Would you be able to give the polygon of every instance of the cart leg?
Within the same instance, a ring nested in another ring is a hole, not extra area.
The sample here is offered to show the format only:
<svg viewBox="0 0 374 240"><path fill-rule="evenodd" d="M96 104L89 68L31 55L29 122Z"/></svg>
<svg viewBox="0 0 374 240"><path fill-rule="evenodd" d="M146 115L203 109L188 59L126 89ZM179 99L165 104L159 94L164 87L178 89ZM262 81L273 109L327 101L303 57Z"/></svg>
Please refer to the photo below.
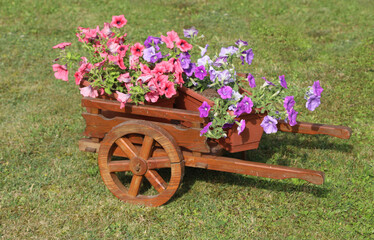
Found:
<svg viewBox="0 0 374 240"><path fill-rule="evenodd" d="M262 177L277 179L281 179L294 178L302 179L314 184L322 184L324 181L324 173L319 171L309 170L305 169L274 165L267 164L255 162L245 161L232 158L223 157L208 155L203 155L200 157L194 156L190 153L186 152L183 152L184 157L185 161L185 166L198 168L202 166L207 169L212 170L235 173L243 174Z"/></svg>

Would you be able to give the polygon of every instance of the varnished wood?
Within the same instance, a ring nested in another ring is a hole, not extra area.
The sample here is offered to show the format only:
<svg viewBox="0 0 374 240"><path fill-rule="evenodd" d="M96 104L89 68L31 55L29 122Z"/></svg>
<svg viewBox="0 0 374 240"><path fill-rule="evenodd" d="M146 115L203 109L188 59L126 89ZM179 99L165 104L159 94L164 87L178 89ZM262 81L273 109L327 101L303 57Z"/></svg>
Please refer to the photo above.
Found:
<svg viewBox="0 0 374 240"><path fill-rule="evenodd" d="M165 203L171 198L178 188L184 173L184 167L183 156L175 140L167 131L155 124L145 121L134 120L122 123L111 129L100 144L99 155L99 167L102 178L106 186L115 196L124 201L137 204L142 204L150 206L159 206ZM138 193L142 183L145 179L151 183L158 193L157 195L142 195ZM127 171L133 173L129 188L125 187L114 172ZM170 168L171 172L170 180L167 183L157 172L157 168ZM138 134L144 136L141 146L134 145L126 135ZM116 149L120 149L120 152L130 158L130 160L112 161L112 157L116 151ZM162 147L165 154L161 157L155 157L155 151L151 150L155 147L154 142L156 142Z"/></svg>
<svg viewBox="0 0 374 240"><path fill-rule="evenodd" d="M206 142L206 137L200 136L200 130L202 129L180 127L176 125L156 122L146 121L155 124L164 129L174 138L179 146L191 151L206 153L210 153L210 149ZM90 137L103 137L114 127L124 122L133 120L128 118L118 117L112 119L108 119L100 115L91 114L87 113L82 114L86 122L86 127L84 135Z"/></svg>
<svg viewBox="0 0 374 240"><path fill-rule="evenodd" d="M160 107L156 106L142 105L137 105L129 103L125 105L125 109L120 109L120 103L117 101L113 101L101 99L87 98L82 98L82 106L92 108L92 107L100 109L123 113L130 113L136 115L157 117L161 118L191 122L203 123L204 119L200 118L199 113L197 112L179 109L167 108Z"/></svg>
<svg viewBox="0 0 374 240"><path fill-rule="evenodd" d="M302 179L315 184L322 184L324 180L324 172L281 166L273 165L255 162L245 161L231 158L207 155L202 155L201 157L197 157L190 153L184 152L185 166L190 167L202 167L211 170L221 171L226 172L243 174L261 177L272 178L276 179L297 178Z"/></svg>
<svg viewBox="0 0 374 240"><path fill-rule="evenodd" d="M279 121L278 125L278 129L281 131L285 132L289 132L307 134L319 134L328 135L344 139L349 139L352 133L352 130L348 127L342 126L328 125L303 122L298 122L295 126L291 126L283 121Z"/></svg>

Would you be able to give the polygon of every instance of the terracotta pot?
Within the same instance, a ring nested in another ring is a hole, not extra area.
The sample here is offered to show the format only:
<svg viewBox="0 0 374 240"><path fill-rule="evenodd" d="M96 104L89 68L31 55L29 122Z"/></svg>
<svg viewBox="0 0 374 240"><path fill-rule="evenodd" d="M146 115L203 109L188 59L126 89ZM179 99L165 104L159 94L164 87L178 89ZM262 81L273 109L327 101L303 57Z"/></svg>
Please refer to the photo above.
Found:
<svg viewBox="0 0 374 240"><path fill-rule="evenodd" d="M267 114L257 114L254 109L250 114L243 114L236 119L239 121L243 118L246 122L246 126L244 130L239 136L237 130L237 125L235 125L231 128L227 130L227 137L216 140L224 149L232 153L237 152L253 149L257 149L263 133L263 129L260 125L266 115ZM198 111L198 109L205 100L210 106L214 106L214 102L201 95L190 89L183 87L179 88L179 89L179 95L176 99L175 106L177 108L189 110L194 111ZM248 92L241 88L240 92ZM187 123L181 123L186 126L189 127Z"/></svg>

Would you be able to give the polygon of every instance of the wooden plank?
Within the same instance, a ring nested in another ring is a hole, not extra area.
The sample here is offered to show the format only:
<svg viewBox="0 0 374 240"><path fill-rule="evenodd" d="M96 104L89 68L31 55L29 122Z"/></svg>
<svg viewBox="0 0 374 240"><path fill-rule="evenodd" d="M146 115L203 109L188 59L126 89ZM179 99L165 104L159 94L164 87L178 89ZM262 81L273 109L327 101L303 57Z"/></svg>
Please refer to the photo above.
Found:
<svg viewBox="0 0 374 240"><path fill-rule="evenodd" d="M161 127L171 134L176 141L179 146L184 148L190 151L194 151L198 152L209 153L210 149L206 142L206 138L199 135L201 129L197 128L183 128L176 125L156 122L151 122ZM133 120L133 119L121 117L116 117L112 119L108 119L102 116L88 113L81 114L86 121L86 127L84 135L89 137L104 138L106 133L110 131L114 127L119 124L126 121Z"/></svg>
<svg viewBox="0 0 374 240"><path fill-rule="evenodd" d="M165 108L156 106L142 105L137 105L130 103L126 104L124 109L120 109L120 103L116 101L107 100L91 98L82 98L82 107L97 108L103 110L107 110L116 112L125 113L144 116L155 117L166 119L193 122L203 123L204 119L200 117L199 112L197 112L186 110L170 108Z"/></svg>
<svg viewBox="0 0 374 240"><path fill-rule="evenodd" d="M302 122L298 122L295 126L291 126L283 121L279 121L278 124L278 128L280 131L307 134L312 134L310 135L319 134L328 135L344 139L349 139L351 135L352 131L349 127L341 126L330 125Z"/></svg>
<svg viewBox="0 0 374 240"><path fill-rule="evenodd" d="M187 152L183 152L185 162L185 166L190 167L205 168L211 170L243 174L262 177L277 179L297 178L302 179L315 184L322 184L324 181L324 174L323 172L311 170L274 165L247 161L231 158L214 156L210 155L203 155L200 157L195 156L192 154Z"/></svg>

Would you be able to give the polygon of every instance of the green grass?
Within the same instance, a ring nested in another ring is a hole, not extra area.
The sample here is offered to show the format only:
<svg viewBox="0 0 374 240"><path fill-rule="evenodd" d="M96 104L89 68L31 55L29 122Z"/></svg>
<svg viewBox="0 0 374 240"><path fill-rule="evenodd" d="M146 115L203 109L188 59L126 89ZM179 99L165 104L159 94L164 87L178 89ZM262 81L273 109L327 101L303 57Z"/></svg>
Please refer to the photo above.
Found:
<svg viewBox="0 0 374 240"><path fill-rule="evenodd" d="M374 140L374 113L372 104L374 97L373 57L374 43L373 19L374 5L372 1L241 1L164 1L107 1L103 2L87 1L4 1L0 3L0 228L2 239L99 239L104 238L133 239L374 239L374 159L372 147ZM304 112L299 120L304 121L350 126L354 132L350 141L322 136L280 133L263 137L259 149L248 152L250 160L325 171L327 181L320 187L298 179L275 180L197 169L187 169L182 186L168 204L158 208L151 208L130 205L119 201L104 186L97 167L97 155L78 151L77 143L84 129L79 92L75 85L54 79L51 64L57 52L50 47L63 41L76 42L74 31L77 26L94 27L120 14L124 14L128 20L127 28L132 40L141 41L149 35L161 35L174 28L180 35L183 28L194 26L204 35L213 48L232 45L238 38L248 41L256 54L252 66L240 70L274 79L284 73L289 84L305 87L318 79L324 88L322 105L313 113Z"/></svg>

